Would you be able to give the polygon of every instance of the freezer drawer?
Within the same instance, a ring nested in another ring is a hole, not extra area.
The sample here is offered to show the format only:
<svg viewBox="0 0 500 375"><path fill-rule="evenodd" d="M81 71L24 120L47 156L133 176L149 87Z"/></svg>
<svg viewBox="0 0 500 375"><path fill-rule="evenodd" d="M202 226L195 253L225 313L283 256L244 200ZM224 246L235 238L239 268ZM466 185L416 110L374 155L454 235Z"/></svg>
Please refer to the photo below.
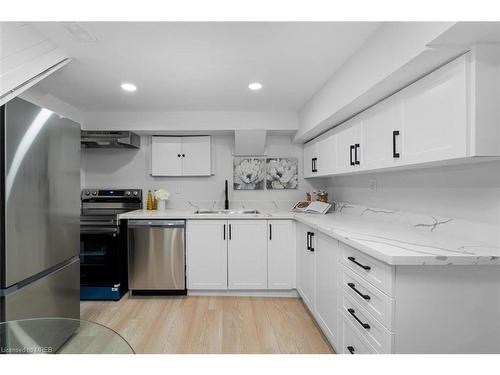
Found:
<svg viewBox="0 0 500 375"><path fill-rule="evenodd" d="M0 297L0 308L2 311L2 319L7 321L43 317L59 317L80 319L80 284L79 271L80 263L77 257L74 260L62 267L35 281L7 294L3 297Z"/></svg>
<svg viewBox="0 0 500 375"><path fill-rule="evenodd" d="M185 221L181 220L172 221L156 220L130 220L128 224L129 246L129 288L133 294L150 291L152 295L154 292L185 291L186 287L185 278Z"/></svg>

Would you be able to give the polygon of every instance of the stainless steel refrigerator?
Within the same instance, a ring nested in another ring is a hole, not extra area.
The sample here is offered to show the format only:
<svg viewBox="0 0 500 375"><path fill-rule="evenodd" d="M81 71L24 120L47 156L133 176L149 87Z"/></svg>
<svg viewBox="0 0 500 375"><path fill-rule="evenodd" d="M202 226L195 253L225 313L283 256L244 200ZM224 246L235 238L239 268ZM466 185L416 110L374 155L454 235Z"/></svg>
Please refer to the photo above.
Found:
<svg viewBox="0 0 500 375"><path fill-rule="evenodd" d="M16 97L0 108L0 301L0 321L42 317L60 317L79 318L79 257L80 173L80 125L55 113Z"/></svg>

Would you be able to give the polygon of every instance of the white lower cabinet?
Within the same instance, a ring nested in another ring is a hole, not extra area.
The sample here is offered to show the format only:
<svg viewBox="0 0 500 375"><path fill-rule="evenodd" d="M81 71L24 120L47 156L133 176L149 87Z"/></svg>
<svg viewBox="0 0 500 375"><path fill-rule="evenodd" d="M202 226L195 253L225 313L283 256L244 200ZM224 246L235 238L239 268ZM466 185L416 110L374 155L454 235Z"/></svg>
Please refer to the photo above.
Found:
<svg viewBox="0 0 500 375"><path fill-rule="evenodd" d="M229 220L228 225L228 289L267 289L267 222L264 220Z"/></svg>
<svg viewBox="0 0 500 375"><path fill-rule="evenodd" d="M239 290L286 289L294 289L294 264L295 242L293 238L293 220L213 220L209 220L188 220L186 233L187 255L187 284L189 290L209 290L228 289Z"/></svg>
<svg viewBox="0 0 500 375"><path fill-rule="evenodd" d="M267 258L267 287L270 289L292 289L294 286L294 279L293 256L294 252L293 229L293 222L290 220L267 220L268 227Z"/></svg>
<svg viewBox="0 0 500 375"><path fill-rule="evenodd" d="M297 224L297 290L310 310L314 311L315 295L315 289L314 285L315 281L314 240L314 233L311 228L301 224Z"/></svg>
<svg viewBox="0 0 500 375"><path fill-rule="evenodd" d="M338 313L337 309L338 287L337 283L338 257L339 253L338 248L338 241L319 233L315 234L315 248L314 252L315 268L315 310L320 324L331 341L333 341L335 347L338 347Z"/></svg>
<svg viewBox="0 0 500 375"><path fill-rule="evenodd" d="M186 240L187 256L187 281L188 289L227 289L227 245L225 232L227 228L227 220L192 220L187 222Z"/></svg>

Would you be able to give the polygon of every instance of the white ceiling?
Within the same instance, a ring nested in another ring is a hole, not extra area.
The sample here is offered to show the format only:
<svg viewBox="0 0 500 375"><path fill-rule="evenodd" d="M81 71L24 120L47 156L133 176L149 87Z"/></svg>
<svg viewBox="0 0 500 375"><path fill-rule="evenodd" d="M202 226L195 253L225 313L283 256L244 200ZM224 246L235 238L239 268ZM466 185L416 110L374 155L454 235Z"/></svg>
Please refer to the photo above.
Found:
<svg viewBox="0 0 500 375"><path fill-rule="evenodd" d="M380 24L373 22L255 22L251 23L187 22L99 22L79 23L85 29L97 38L96 42L80 42L65 28L63 23L52 22L48 23L34 23L35 27L56 43L74 59L69 65L40 83L39 87L85 111L161 111L190 110L265 111L297 110L305 103L367 38ZM119 88L123 81L133 82L139 89L133 94L125 93ZM248 82L261 81L265 87L257 93L247 89Z"/></svg>

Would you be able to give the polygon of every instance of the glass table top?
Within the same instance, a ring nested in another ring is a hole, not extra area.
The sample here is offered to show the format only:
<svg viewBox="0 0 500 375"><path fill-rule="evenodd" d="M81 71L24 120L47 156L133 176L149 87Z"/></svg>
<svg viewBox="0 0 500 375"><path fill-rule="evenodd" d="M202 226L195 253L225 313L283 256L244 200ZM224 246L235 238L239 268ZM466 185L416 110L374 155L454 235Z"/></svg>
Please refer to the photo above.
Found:
<svg viewBox="0 0 500 375"><path fill-rule="evenodd" d="M134 354L134 350L123 337L111 329L100 324L91 321L62 318L37 318L4 322L0 323L0 354Z"/></svg>

